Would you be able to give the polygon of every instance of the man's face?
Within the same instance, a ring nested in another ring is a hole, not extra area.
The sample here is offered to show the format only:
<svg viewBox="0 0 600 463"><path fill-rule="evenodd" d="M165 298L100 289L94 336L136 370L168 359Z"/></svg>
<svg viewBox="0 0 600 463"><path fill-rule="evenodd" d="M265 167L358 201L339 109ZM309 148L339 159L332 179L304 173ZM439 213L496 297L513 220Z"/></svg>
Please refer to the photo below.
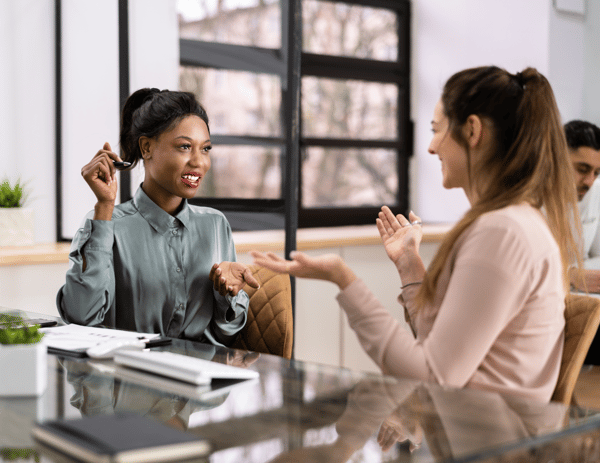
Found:
<svg viewBox="0 0 600 463"><path fill-rule="evenodd" d="M600 151L589 147L578 147L580 148L570 150L572 164L574 169L574 173L578 198L579 202L582 199L600 173Z"/></svg>

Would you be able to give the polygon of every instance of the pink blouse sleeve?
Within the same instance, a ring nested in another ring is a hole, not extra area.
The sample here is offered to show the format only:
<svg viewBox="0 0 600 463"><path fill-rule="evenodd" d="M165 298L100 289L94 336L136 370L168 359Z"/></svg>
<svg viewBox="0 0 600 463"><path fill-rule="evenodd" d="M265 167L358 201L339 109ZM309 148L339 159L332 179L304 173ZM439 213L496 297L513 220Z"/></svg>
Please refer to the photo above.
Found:
<svg viewBox="0 0 600 463"><path fill-rule="evenodd" d="M413 335L398 323L376 298L361 279L357 279L337 295L337 299L341 307L346 311L351 328L355 331L363 348L367 353L386 374L425 380L433 380L431 372L427 364L422 346L418 344Z"/></svg>
<svg viewBox="0 0 600 463"><path fill-rule="evenodd" d="M426 380L435 379L439 384L462 388L474 374L503 329L515 314L523 308L533 285L532 276L543 272L532 263L532 253L527 242L517 228L504 224L500 226L486 226L473 229L462 243L456 256L447 289L430 331L424 336L418 334L417 340L393 318L361 281L356 281L338 295L338 301L347 314L351 326L357 334L362 345L377 364L387 373Z"/></svg>

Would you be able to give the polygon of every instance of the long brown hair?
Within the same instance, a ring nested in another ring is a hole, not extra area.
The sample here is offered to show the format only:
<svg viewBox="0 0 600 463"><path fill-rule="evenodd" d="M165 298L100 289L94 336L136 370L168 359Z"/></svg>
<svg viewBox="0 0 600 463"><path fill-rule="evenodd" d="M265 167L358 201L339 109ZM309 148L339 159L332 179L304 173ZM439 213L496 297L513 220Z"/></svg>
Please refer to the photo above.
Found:
<svg viewBox="0 0 600 463"><path fill-rule="evenodd" d="M569 285L568 268L573 261L582 262L571 227L571 220L579 224L575 185L560 117L552 89L547 79L535 69L529 68L515 75L494 66L466 69L453 75L445 84L441 98L445 115L449 121L449 135L466 149L470 187L475 190L478 198L471 208L449 232L441 244L426 273L417 299L422 303L432 302L440 275L458 238L481 214L525 201L537 208L543 208L548 225L560 249L565 287ZM492 125L493 148L472 164L469 149L461 130L470 115L476 115Z"/></svg>

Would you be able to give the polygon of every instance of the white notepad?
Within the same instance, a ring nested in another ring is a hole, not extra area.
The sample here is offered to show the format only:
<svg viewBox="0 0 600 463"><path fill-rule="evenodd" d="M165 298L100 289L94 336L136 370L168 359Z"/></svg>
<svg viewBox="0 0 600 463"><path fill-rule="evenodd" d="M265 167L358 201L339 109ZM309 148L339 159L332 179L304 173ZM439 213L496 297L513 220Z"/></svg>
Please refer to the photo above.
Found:
<svg viewBox="0 0 600 463"><path fill-rule="evenodd" d="M143 333L113 329L83 326L75 324L70 324L55 327L41 328L40 330L44 335L43 341L48 347L67 351L81 349L86 349L108 341L125 340L142 340L146 341L160 336L160 334L152 333Z"/></svg>
<svg viewBox="0 0 600 463"><path fill-rule="evenodd" d="M115 352L114 362L120 365L139 369L193 384L209 384L212 379L251 379L259 376L255 370L237 367L202 359L164 351L140 351L127 350Z"/></svg>

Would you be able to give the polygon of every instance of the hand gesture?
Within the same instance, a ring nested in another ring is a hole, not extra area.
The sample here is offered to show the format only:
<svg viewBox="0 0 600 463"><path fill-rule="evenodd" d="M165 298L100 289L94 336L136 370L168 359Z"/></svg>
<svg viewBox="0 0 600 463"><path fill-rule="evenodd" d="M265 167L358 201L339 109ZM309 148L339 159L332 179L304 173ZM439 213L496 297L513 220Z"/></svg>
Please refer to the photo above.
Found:
<svg viewBox="0 0 600 463"><path fill-rule="evenodd" d="M254 259L254 263L280 273L287 273L296 277L317 279L334 282L343 289L356 278L353 272L345 263L339 255L335 254L327 254L317 257L313 257L301 252L292 252L290 256L293 260L286 260L271 252L263 253L256 251L251 251L250 254Z"/></svg>
<svg viewBox="0 0 600 463"><path fill-rule="evenodd" d="M242 368L246 368L257 361L260 356L260 353L247 351L242 351L235 349L231 355L228 351L226 361L227 365L230 365Z"/></svg>
<svg viewBox="0 0 600 463"><path fill-rule="evenodd" d="M81 174L94 193L99 203L109 203L114 205L117 193L116 169L112 161L121 161L120 157L111 150L110 144L106 142L101 150L98 151L91 161L82 168Z"/></svg>
<svg viewBox="0 0 600 463"><path fill-rule="evenodd" d="M411 211L408 220L401 214L395 216L387 206L383 206L376 223L379 232L385 249L388 256L392 262L397 263L398 259L407 251L417 254L422 237L421 219Z"/></svg>
<svg viewBox="0 0 600 463"><path fill-rule="evenodd" d="M423 439L423 429L416 420L404 418L396 411L383 421L378 434L377 440L383 451L387 451L397 442L409 441L409 451L412 452L420 447Z"/></svg>
<svg viewBox="0 0 600 463"><path fill-rule="evenodd" d="M214 264L209 274L209 279L213 282L215 290L224 297L227 293L232 296L236 296L241 289L247 284L253 288L260 288L259 283L252 274L251 270L246 265L236 262L229 262L225 261L218 264Z"/></svg>

